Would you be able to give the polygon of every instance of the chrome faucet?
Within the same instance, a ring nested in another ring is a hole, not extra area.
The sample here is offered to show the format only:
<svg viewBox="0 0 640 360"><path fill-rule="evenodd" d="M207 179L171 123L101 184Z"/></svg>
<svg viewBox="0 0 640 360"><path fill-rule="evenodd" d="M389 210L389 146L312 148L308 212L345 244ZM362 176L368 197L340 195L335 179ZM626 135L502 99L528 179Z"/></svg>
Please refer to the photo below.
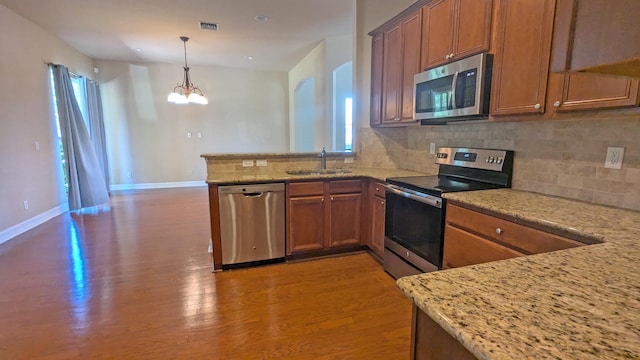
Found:
<svg viewBox="0 0 640 360"><path fill-rule="evenodd" d="M326 168L326 151L324 146L323 148L319 155L318 156L321 160L321 170L325 170Z"/></svg>

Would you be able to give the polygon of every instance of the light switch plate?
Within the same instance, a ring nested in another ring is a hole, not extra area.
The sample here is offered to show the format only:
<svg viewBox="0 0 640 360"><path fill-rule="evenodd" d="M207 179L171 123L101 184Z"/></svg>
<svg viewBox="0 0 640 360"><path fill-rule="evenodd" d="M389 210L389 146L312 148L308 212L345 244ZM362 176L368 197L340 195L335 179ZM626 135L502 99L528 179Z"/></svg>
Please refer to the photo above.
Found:
<svg viewBox="0 0 640 360"><path fill-rule="evenodd" d="M434 143L430 143L430 147L429 154L435 154L436 150L436 144Z"/></svg>
<svg viewBox="0 0 640 360"><path fill-rule="evenodd" d="M621 169L624 155L625 147L607 147L607 154L604 166L605 168L616 169Z"/></svg>
<svg viewBox="0 0 640 360"><path fill-rule="evenodd" d="M243 160L242 162L242 166L245 167L253 167L254 165L254 164L253 160Z"/></svg>

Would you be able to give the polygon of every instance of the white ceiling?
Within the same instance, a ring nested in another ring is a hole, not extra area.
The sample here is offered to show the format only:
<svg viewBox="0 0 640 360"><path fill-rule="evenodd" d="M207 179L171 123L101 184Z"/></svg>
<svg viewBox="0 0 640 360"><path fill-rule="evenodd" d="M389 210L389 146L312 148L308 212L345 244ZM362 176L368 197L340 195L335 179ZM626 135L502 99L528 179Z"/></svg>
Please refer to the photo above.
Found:
<svg viewBox="0 0 640 360"><path fill-rule="evenodd" d="M187 43L187 56L189 65L213 65L277 71L288 71L324 38L350 34L353 28L353 0L103 0L0 0L1 4L63 39L73 47L92 58L100 60L117 60L131 62L153 62L183 64L184 52L179 36L185 35L191 38ZM219 23L219 31L200 30L198 21ZM269 21L261 22L254 20L257 15L269 16ZM248 60L247 56L253 56L255 60Z"/></svg>

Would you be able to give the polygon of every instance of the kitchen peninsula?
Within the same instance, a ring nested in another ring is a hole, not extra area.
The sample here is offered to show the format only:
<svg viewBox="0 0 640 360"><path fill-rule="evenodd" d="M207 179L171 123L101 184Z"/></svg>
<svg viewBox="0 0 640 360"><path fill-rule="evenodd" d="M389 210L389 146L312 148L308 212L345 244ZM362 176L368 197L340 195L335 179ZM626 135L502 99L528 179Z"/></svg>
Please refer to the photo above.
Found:
<svg viewBox="0 0 640 360"><path fill-rule="evenodd" d="M529 223L601 241L602 243L548 253L528 256L407 277L398 280L398 286L414 303L414 315L427 317L436 323L478 359L640 359L640 245L640 213L633 211L591 204L516 190L508 189L445 194L448 202L491 214L511 217ZM422 358L418 350L412 350L416 359ZM421 339L416 339L416 347L420 347Z"/></svg>

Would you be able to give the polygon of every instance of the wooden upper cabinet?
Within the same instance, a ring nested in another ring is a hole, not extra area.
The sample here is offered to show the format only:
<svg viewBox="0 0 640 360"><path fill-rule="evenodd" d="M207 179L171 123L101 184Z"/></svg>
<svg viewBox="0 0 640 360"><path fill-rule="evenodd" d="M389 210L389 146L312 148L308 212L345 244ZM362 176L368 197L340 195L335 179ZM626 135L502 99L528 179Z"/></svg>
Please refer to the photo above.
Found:
<svg viewBox="0 0 640 360"><path fill-rule="evenodd" d="M386 125L403 125L408 122L413 123L413 76L420 71L421 10L417 10L402 19L396 25L384 32L383 67L383 83L382 88L383 100L382 123Z"/></svg>
<svg viewBox="0 0 640 360"><path fill-rule="evenodd" d="M427 4L423 9L422 26L422 53L421 70L423 70L485 51L489 49L491 34L492 0L438 0Z"/></svg>
<svg viewBox="0 0 640 360"><path fill-rule="evenodd" d="M597 73L632 76L636 78L640 77L640 28L638 24L638 17L640 13L640 0L557 0L556 15L556 25L554 31L554 46L552 60L552 71L556 72L568 70L585 70Z"/></svg>
<svg viewBox="0 0 640 360"><path fill-rule="evenodd" d="M394 122L399 121L399 112L401 97L400 87L402 78L401 74L402 68L402 60L401 56L402 46L402 31L401 24L398 24L389 30L384 32L383 81L382 91L383 95L382 118L383 123Z"/></svg>
<svg viewBox="0 0 640 360"><path fill-rule="evenodd" d="M402 95L400 115L400 121L409 123L414 122L413 118L414 108L413 110L414 94L414 75L420 72L420 58L421 54L420 50L421 38L421 17L422 13L419 9L402 22L403 36L403 48L402 55L403 59L402 76Z"/></svg>
<svg viewBox="0 0 640 360"><path fill-rule="evenodd" d="M551 74L551 81L555 81L557 85L557 91L549 96L549 102L556 111L591 110L613 108L634 107L639 105L640 101L639 95L640 81L635 79L597 74L581 73L569 73L567 74Z"/></svg>
<svg viewBox="0 0 640 360"><path fill-rule="evenodd" d="M378 126L382 124L382 100L383 64L383 38L383 34L381 33L374 36L372 40L371 74L370 122L371 126Z"/></svg>
<svg viewBox="0 0 640 360"><path fill-rule="evenodd" d="M554 15L555 0L500 0L499 4L496 42L493 69L491 101L491 115L527 114L544 113L547 88L547 81L549 74L549 65Z"/></svg>

